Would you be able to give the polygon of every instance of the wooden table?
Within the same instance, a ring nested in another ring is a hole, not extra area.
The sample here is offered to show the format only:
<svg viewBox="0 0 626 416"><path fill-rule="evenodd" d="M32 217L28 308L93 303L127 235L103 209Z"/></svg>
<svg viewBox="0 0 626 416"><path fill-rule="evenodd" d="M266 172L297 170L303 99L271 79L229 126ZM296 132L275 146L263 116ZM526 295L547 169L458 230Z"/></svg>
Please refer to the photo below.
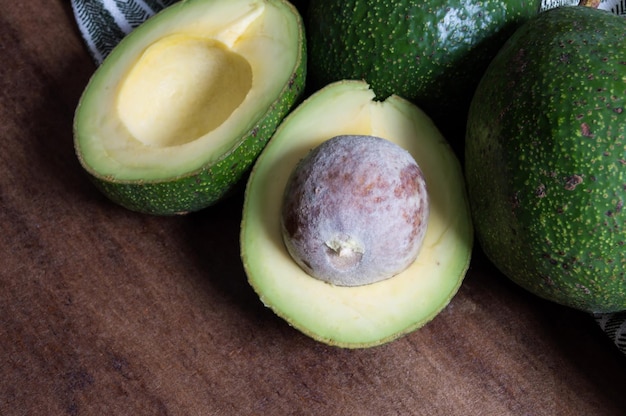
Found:
<svg viewBox="0 0 626 416"><path fill-rule="evenodd" d="M509 282L477 253L463 286L448 308L422 329L385 346L362 350L342 350L317 343L289 327L262 305L248 285L237 250L242 193L211 208L183 217L152 217L130 212L109 202L93 187L77 163L72 142L72 117L79 95L95 68L75 26L69 2L57 0L0 1L0 255L0 415L552 415L626 415L626 360L588 315L539 300Z"/></svg>

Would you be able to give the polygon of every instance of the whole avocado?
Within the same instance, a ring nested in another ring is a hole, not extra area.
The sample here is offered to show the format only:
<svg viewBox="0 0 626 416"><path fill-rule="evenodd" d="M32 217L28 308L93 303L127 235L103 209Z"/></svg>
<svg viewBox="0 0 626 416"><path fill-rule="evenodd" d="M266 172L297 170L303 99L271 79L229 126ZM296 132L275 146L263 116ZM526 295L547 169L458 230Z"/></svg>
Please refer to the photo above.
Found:
<svg viewBox="0 0 626 416"><path fill-rule="evenodd" d="M380 101L393 94L412 101L425 110L455 147L463 140L467 110L474 90L488 64L506 40L520 24L539 12L540 0L310 0L306 20L309 61L308 81L317 88L340 79L362 79L368 82Z"/></svg>
<svg viewBox="0 0 626 416"><path fill-rule="evenodd" d="M521 27L509 40L490 65L477 89L470 108L466 140L466 177L477 236L486 255L509 278L540 297L587 312L613 312L626 308L626 120L626 19L601 10L580 6L567 6L544 12Z"/></svg>

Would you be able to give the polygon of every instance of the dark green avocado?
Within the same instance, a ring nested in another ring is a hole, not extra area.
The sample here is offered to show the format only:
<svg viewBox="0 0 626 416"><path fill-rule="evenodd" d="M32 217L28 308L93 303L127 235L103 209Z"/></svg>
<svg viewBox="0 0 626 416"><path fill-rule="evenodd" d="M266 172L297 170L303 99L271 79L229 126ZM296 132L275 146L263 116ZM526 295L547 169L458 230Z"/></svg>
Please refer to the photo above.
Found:
<svg viewBox="0 0 626 416"><path fill-rule="evenodd" d="M523 287L543 298L581 310L593 312L612 312L626 309L626 139L626 19L601 10L579 6L567 6L544 12L520 28L509 40L491 64L477 89L470 109L466 139L465 172L477 236L485 253L504 274Z"/></svg>
<svg viewBox="0 0 626 416"><path fill-rule="evenodd" d="M310 0L306 20L310 55L309 78L311 84L318 88L330 82L342 79L363 79L369 83L380 101L393 93L414 102L429 115L452 144L461 143L464 135L467 109L475 88L486 67L506 40L520 24L539 12L540 0Z"/></svg>

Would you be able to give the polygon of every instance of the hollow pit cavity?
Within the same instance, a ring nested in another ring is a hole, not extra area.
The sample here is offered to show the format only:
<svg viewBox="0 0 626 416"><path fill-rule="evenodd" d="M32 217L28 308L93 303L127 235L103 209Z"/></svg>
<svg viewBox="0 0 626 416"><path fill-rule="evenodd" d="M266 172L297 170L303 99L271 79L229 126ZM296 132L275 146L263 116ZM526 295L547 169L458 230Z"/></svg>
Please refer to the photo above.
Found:
<svg viewBox="0 0 626 416"><path fill-rule="evenodd" d="M117 112L120 119L134 138L147 145L155 147L165 147L181 145L193 141L219 127L242 103L252 86L252 69L248 61L218 41L182 34L175 34L163 38L150 45L138 59L121 84L117 100Z"/></svg>

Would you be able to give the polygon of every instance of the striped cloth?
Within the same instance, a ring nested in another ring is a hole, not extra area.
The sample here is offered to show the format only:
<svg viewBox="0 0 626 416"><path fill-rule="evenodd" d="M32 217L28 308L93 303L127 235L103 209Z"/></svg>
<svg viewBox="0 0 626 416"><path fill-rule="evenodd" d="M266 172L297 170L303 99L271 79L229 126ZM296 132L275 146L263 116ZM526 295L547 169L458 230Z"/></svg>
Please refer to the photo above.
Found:
<svg viewBox="0 0 626 416"><path fill-rule="evenodd" d="M595 318L600 327L616 345L622 353L626 354L626 311L616 313L596 314Z"/></svg>
<svg viewBox="0 0 626 416"><path fill-rule="evenodd" d="M179 0L72 0L72 6L78 27L83 36L89 51L96 64L100 64L117 43L132 30L157 12Z"/></svg>
<svg viewBox="0 0 626 416"><path fill-rule="evenodd" d="M174 3L179 0L72 0L72 6L77 24L89 51L98 66L123 37L144 21L162 9ZM626 355L626 311L618 313L612 314L600 314L593 316L600 327L618 347ZM543 0L543 10L565 4L575 4L579 0ZM624 14L624 0L603 0L603 4L609 9L608 5L619 4L623 5L619 14Z"/></svg>

